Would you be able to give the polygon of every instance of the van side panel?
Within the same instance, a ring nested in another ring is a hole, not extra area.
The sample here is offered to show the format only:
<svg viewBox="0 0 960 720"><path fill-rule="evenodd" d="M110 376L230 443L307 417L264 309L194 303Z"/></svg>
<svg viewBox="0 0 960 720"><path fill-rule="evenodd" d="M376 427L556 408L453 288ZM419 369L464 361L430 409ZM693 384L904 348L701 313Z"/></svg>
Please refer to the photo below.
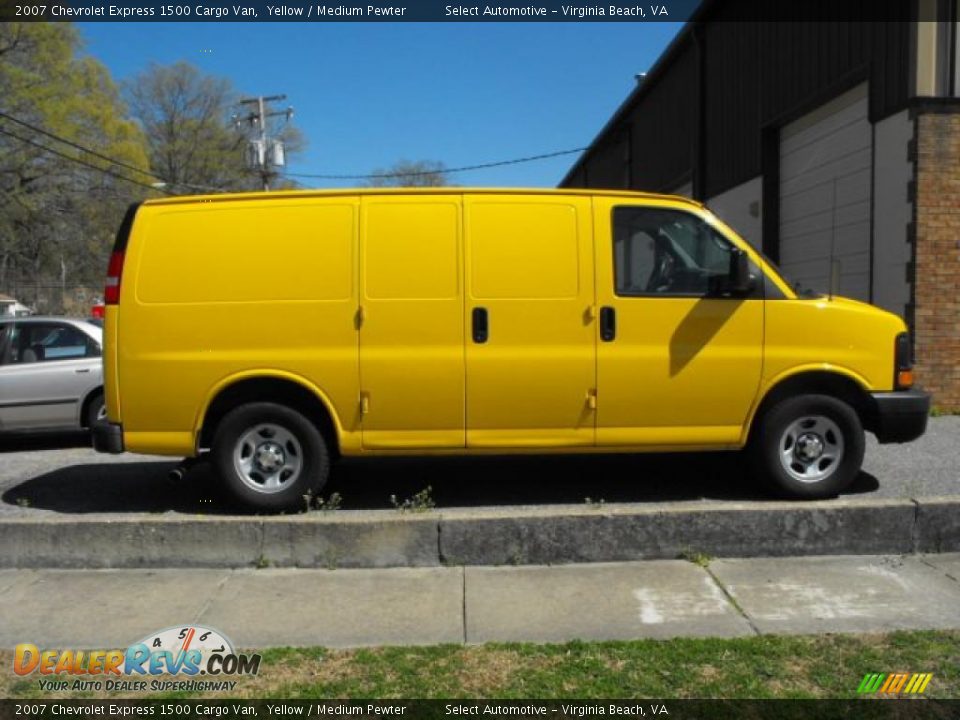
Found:
<svg viewBox="0 0 960 720"><path fill-rule="evenodd" d="M375 196L362 199L361 246L361 287L360 372L363 414L362 435L364 448L463 448L465 444L464 415L465 411L464 344L461 221L461 200L459 195L442 196Z"/></svg>
<svg viewBox="0 0 960 720"><path fill-rule="evenodd" d="M466 281L469 295L464 319L467 326L467 444L469 448L590 446L594 445L596 354L592 308L594 301L593 243L589 197L522 195L466 195L465 199ZM476 339L473 326L478 312L487 319L487 339Z"/></svg>
<svg viewBox="0 0 960 720"><path fill-rule="evenodd" d="M768 303L766 322L767 351L764 372L764 391L798 370L814 368L826 371L834 371L853 378L867 391L892 391L894 378L893 355L893 337L907 329L903 321L892 314L880 312L872 306L848 299L820 297Z"/></svg>
<svg viewBox="0 0 960 720"><path fill-rule="evenodd" d="M331 401L335 424L342 428L341 445L349 446L352 434L359 435L358 394L358 363L356 243L359 201L355 198L339 197L328 199L300 199L147 206L142 207L126 259L119 314L118 373L123 378L122 419L127 450L191 455L195 453L194 433L211 390L227 378L244 372L266 373L274 371L308 379Z"/></svg>

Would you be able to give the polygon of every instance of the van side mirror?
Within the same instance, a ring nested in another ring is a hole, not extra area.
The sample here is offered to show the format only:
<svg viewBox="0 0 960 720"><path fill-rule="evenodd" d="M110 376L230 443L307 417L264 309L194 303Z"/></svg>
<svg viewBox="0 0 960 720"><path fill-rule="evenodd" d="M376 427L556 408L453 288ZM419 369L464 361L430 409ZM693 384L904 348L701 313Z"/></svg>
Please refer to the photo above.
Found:
<svg viewBox="0 0 960 720"><path fill-rule="evenodd" d="M733 296L744 296L749 294L754 289L756 282L756 277L751 274L749 270L749 260L747 254L742 250L738 248L733 248L730 254L730 262L728 274L728 292Z"/></svg>

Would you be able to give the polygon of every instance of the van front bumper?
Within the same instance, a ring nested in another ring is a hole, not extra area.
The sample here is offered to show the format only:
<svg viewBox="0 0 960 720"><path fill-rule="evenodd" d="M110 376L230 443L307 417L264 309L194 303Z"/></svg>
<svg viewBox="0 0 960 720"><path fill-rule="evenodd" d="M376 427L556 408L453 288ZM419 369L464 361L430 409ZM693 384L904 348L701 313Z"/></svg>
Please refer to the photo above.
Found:
<svg viewBox="0 0 960 720"><path fill-rule="evenodd" d="M931 399L929 394L919 390L905 390L892 392L872 393L876 409L875 427L873 429L879 443L901 443L910 441L919 437L925 432L930 411Z"/></svg>
<svg viewBox="0 0 960 720"><path fill-rule="evenodd" d="M95 424L92 430L93 448L97 451L103 453L119 454L124 452L123 428L121 424L103 422Z"/></svg>

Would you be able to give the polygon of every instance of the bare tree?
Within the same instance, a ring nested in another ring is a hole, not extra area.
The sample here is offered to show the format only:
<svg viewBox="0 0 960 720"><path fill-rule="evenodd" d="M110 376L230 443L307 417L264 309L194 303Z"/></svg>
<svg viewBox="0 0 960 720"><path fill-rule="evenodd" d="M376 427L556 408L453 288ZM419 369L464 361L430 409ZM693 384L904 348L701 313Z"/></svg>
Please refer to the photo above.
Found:
<svg viewBox="0 0 960 720"><path fill-rule="evenodd" d="M231 119L236 110L240 96L229 79L203 74L195 66L182 61L169 66L151 65L142 73L127 84L126 90L133 115L140 123L147 138L152 170L175 190L189 192L205 188L228 190L260 189L260 180L245 164L244 152L250 128L243 126L237 127ZM302 151L306 140L297 128L288 124L276 135L284 141L287 158Z"/></svg>
<svg viewBox="0 0 960 720"><path fill-rule="evenodd" d="M374 170L368 183L370 187L438 187L451 185L443 162L425 160L417 161L400 160L389 168Z"/></svg>
<svg viewBox="0 0 960 720"><path fill-rule="evenodd" d="M243 137L229 128L230 111L237 94L228 79L203 76L196 67L183 61L168 67L152 64L142 73L127 83L126 89L132 113L140 123L148 141L151 170L176 189L180 185L199 185L227 189L242 185L244 175L241 160Z"/></svg>

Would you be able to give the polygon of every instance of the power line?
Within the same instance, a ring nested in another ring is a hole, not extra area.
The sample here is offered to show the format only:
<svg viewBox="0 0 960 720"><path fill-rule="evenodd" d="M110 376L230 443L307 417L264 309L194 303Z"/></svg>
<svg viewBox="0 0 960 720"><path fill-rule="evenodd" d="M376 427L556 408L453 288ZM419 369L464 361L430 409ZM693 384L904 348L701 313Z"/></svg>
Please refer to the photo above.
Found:
<svg viewBox="0 0 960 720"><path fill-rule="evenodd" d="M90 149L79 144L12 116L4 112L0 111L0 117L11 121L21 126L46 136L57 141L116 165L153 178L155 176L151 173L142 169L107 156L97 151Z"/></svg>
<svg viewBox="0 0 960 720"><path fill-rule="evenodd" d="M157 176L150 172L116 159L110 157L39 127L26 122L4 112L0 111L0 117L13 122L23 127L48 137L52 139L115 165L158 180L167 184L192 189L223 192L222 188L218 188L179 182L171 182Z"/></svg>
<svg viewBox="0 0 960 720"><path fill-rule="evenodd" d="M161 188L157 188L152 185L138 181L115 172L107 168L103 168L76 157L67 154L41 144L28 138L22 137L3 128L0 128L0 133L21 141L42 150L116 178L152 190L158 190L168 195L175 194Z"/></svg>
<svg viewBox="0 0 960 720"><path fill-rule="evenodd" d="M335 180L357 180L382 179L440 174L450 174L525 163L583 152L587 146L528 156L507 160L434 170L406 172L356 174L328 174L284 173L288 177ZM0 111L0 118L4 118L24 127L118 166L161 181L169 185L208 191L223 192L223 188L219 188L165 180L150 172L110 157ZM50 148L32 143L38 147L60 154ZM79 159L61 154L62 157L80 162ZM27 142L29 141L7 132L7 134ZM94 169L103 169L83 162ZM138 182L122 176L116 176L134 182ZM150 184L150 189L159 189Z"/></svg>
<svg viewBox="0 0 960 720"><path fill-rule="evenodd" d="M587 147L581 147L508 160L451 168L447 168L430 171L383 173L356 175L285 173L287 176L318 179L345 180L373 179L441 174L449 174L501 166L524 163L582 152Z"/></svg>

